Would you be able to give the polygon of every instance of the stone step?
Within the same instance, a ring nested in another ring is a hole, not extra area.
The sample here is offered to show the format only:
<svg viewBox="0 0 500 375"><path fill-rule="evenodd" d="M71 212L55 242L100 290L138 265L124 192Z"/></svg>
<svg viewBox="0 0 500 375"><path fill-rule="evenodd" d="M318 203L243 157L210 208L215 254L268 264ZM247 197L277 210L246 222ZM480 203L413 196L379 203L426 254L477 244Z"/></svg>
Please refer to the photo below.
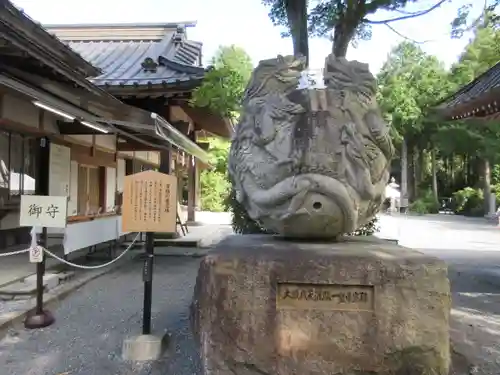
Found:
<svg viewBox="0 0 500 375"><path fill-rule="evenodd" d="M43 283L46 289L51 289L58 285L60 280L58 274L56 273L46 273L43 278ZM25 278L23 281L26 284L34 284L36 289L36 273Z"/></svg>
<svg viewBox="0 0 500 375"><path fill-rule="evenodd" d="M37 286L36 285L36 274L33 274L20 281L10 284L0 288L0 299L7 300L22 298L32 298L36 293ZM45 292L74 277L75 273L74 271L63 271L57 273L51 272L46 274L43 279L43 283Z"/></svg>

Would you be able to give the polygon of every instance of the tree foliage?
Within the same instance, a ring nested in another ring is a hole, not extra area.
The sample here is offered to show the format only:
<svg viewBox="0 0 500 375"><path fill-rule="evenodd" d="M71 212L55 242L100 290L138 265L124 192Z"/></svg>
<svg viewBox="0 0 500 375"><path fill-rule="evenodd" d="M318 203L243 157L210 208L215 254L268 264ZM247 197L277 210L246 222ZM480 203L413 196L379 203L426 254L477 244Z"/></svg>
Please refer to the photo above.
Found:
<svg viewBox="0 0 500 375"><path fill-rule="evenodd" d="M210 156L210 163L212 168L204 170L200 173L201 201L201 208L208 211L221 212L225 210L224 201L230 192L230 184L227 178L227 165L229 150L229 141L215 137L211 137L204 140L209 142L208 152Z"/></svg>
<svg viewBox="0 0 500 375"><path fill-rule="evenodd" d="M451 23L451 34L452 38L461 38L468 32L476 29L483 25L490 23L498 23L500 20L500 15L498 12L498 8L500 5L500 0L494 0L492 1L484 0L483 10L478 17L472 17L471 11L473 7L473 3L469 3L462 6L458 9L457 16Z"/></svg>
<svg viewBox="0 0 500 375"><path fill-rule="evenodd" d="M447 71L435 57L426 54L415 44L404 42L393 49L378 76L379 82L378 100L385 117L391 125L391 133L396 144L400 146L403 137L408 147L408 184L411 198L417 201L411 206L423 210L434 209L434 201L429 198L429 187L431 183L439 189L440 196L453 196L457 212L477 215L484 213L483 199L489 192L489 163L493 164L493 172L499 169L494 163L500 163L500 151L497 146L500 141L500 122L475 120L459 121L445 121L433 113L433 106L476 78L500 61L500 32L497 21L493 18L484 18L484 22L479 24L473 31L473 36L456 63Z"/></svg>
<svg viewBox="0 0 500 375"><path fill-rule="evenodd" d="M304 28L296 23L307 22L308 34L314 36L329 37L333 31L333 43L332 52L339 57L345 56L350 43L360 40L370 40L372 33L371 29L372 25L385 25L394 30L389 24L393 22L401 21L425 15L442 5L447 0L437 0L432 5L425 9L413 12L408 12L386 19L375 19L371 17L379 10L392 11L398 11L413 3L417 3L417 0L317 0L304 18L296 13L306 9L307 0L262 0L263 4L269 7L269 15L274 25L286 27L285 36L291 35L296 47L296 39L304 38L300 33ZM300 52L306 54L302 51L297 51L294 47L294 53ZM297 7L298 2L304 6Z"/></svg>
<svg viewBox="0 0 500 375"><path fill-rule="evenodd" d="M473 37L459 58L458 62L451 67L448 80L453 86L454 91L465 85L478 77L500 61L500 32L497 22L490 22L485 26L481 25L476 29ZM500 132L500 123L496 121L489 122L469 120L461 122L457 121L440 127L438 135L443 149L449 152L459 152L466 153L471 156L487 158L492 161L498 160L497 148Z"/></svg>
<svg viewBox="0 0 500 375"><path fill-rule="evenodd" d="M211 67L206 74L201 86L193 92L191 104L200 107L208 107L213 111L227 118L237 117L242 97L247 83L250 78L253 67L250 57L242 48L232 45L230 46L221 46L211 60ZM200 176L202 209L212 211L224 211L224 199L229 194L230 186L227 176L227 164L229 149L229 141L215 137L206 138L210 145L208 152L211 158L210 163L212 168L202 171Z"/></svg>
<svg viewBox="0 0 500 375"><path fill-rule="evenodd" d="M394 140L399 144L403 136L413 143L419 143L429 142L433 126L426 118L428 110L441 98L445 96L450 92L451 86L447 80L447 73L442 63L435 57L427 54L418 46L409 42L402 42L391 51L388 59L384 64L378 76L379 88L379 103L390 124Z"/></svg>
<svg viewBox="0 0 500 375"><path fill-rule="evenodd" d="M233 45L229 46L221 46L211 60L211 66L207 71L201 86L194 90L191 101L192 105L199 107L207 107L216 113L228 118L232 118L239 110L241 100L247 83L250 77L253 67L251 59L247 53L242 48Z"/></svg>

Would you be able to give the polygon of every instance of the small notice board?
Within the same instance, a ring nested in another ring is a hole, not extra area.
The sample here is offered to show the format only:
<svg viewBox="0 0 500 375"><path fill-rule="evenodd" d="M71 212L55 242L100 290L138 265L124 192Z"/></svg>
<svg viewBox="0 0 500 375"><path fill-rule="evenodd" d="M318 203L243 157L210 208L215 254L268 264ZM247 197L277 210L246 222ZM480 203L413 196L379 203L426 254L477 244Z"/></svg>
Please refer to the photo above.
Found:
<svg viewBox="0 0 500 375"><path fill-rule="evenodd" d="M132 175L126 176L124 180L124 184L122 210L122 232L175 232L176 228L177 192L177 177L154 171L145 171Z"/></svg>
<svg viewBox="0 0 500 375"><path fill-rule="evenodd" d="M27 195L21 195L20 214L20 226L56 228L65 228L67 221L67 196L49 196Z"/></svg>

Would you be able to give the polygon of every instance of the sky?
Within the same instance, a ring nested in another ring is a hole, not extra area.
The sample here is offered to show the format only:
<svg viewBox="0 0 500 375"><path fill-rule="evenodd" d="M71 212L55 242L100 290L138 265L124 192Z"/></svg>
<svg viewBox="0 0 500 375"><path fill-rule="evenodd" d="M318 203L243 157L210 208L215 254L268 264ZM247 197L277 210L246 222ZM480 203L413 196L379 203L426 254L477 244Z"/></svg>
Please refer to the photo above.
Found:
<svg viewBox="0 0 500 375"><path fill-rule="evenodd" d="M108 23L164 23L190 21L197 21L197 26L188 30L188 38L203 42L204 63L208 64L209 60L220 45L236 45L245 49L255 64L262 59L274 57L278 54L292 54L292 43L290 38L280 38L281 29L273 26L268 17L268 11L259 0L127 0L14 0L13 2L34 20L43 24ZM400 33L418 42L422 42L421 47L427 52L435 55L447 65L455 61L468 41L467 36L459 40L449 38L450 24L460 6L470 2L475 3L474 14L480 14L482 0L450 0L439 8L425 16L390 24ZM350 47L346 58L368 63L372 72L377 74L391 49L403 40L385 25L374 26L372 40L360 42L357 48ZM323 67L325 57L331 52L331 42L325 38L311 38L310 43L310 68L315 69ZM427 8L438 0L418 0L418 7L406 8L410 11ZM378 12L370 18L380 20L401 15Z"/></svg>

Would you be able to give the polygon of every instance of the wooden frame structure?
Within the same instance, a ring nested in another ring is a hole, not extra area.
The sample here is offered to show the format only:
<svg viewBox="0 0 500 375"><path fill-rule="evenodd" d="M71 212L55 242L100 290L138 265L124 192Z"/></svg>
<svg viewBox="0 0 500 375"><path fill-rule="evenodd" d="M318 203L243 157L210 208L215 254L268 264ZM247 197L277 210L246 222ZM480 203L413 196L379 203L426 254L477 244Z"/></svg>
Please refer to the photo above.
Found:
<svg viewBox="0 0 500 375"><path fill-rule="evenodd" d="M158 113L125 103L88 79L99 75L103 72L52 35L7 1L0 5L0 143L0 167L0 248L29 243L29 228L19 227L19 195L37 193L29 188L42 173L47 174L53 183L51 195L67 195L71 206L68 219L69 227L79 237L74 228L99 219L99 227L109 226L111 232L116 233L120 217L120 177L147 169L171 169L171 159L161 161L160 152L169 154L173 148L204 163L209 162L208 154L188 136L180 132ZM53 170L62 167L55 162L35 171L31 166L37 158L37 139L48 138L52 152L61 152L51 159L67 158L67 170L58 174ZM90 247L105 241L101 235ZM84 236L91 240L92 232ZM12 142L19 139L19 146ZM52 233L55 237L64 233Z"/></svg>

